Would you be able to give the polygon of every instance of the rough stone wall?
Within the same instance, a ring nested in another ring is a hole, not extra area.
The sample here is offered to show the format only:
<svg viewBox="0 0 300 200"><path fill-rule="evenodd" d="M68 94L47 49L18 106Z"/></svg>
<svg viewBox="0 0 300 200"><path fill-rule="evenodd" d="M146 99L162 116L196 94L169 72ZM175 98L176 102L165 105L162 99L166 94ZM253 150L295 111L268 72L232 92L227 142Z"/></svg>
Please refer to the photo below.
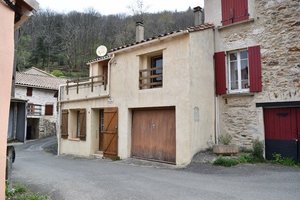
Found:
<svg viewBox="0 0 300 200"><path fill-rule="evenodd" d="M300 101L300 0L255 0L256 15L254 22L233 26L220 31L218 40L220 50L232 50L257 44L261 45L262 65L262 73L263 91L252 96L230 95L224 96L219 98L220 114L220 134L228 133L233 136L233 142L242 146L250 147L253 138L257 138L264 139L263 115L262 108L256 108L256 102Z"/></svg>
<svg viewBox="0 0 300 200"><path fill-rule="evenodd" d="M56 135L56 124L53 120L49 120L44 118L41 118L39 122L40 122L39 125L39 138L43 138L51 136Z"/></svg>

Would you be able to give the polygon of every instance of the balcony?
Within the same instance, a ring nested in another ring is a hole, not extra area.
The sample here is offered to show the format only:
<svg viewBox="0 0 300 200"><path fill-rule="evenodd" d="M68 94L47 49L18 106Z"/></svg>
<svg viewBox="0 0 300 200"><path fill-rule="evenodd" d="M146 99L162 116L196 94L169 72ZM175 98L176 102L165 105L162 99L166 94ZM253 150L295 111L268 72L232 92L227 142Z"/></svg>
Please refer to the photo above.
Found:
<svg viewBox="0 0 300 200"><path fill-rule="evenodd" d="M30 104L30 102L27 106L27 116L41 116L42 114L42 105L34 104Z"/></svg>
<svg viewBox="0 0 300 200"><path fill-rule="evenodd" d="M72 80L68 80L66 84L60 89L61 91L61 101L66 101L84 99L94 98L108 95L107 86L107 79L105 75L99 75L97 76L88 77L84 78L80 78Z"/></svg>
<svg viewBox="0 0 300 200"><path fill-rule="evenodd" d="M162 72L163 68L161 67L153 67L155 68L145 69L141 69L139 72L140 77L139 80L139 88L142 89L146 89L153 88L162 87L163 83L163 76Z"/></svg>

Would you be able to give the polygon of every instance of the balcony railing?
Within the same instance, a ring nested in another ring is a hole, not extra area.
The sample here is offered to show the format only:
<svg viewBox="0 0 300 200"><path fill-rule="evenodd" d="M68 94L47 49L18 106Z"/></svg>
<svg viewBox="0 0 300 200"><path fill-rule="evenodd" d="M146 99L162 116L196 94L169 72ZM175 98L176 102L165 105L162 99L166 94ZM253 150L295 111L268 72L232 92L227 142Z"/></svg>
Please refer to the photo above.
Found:
<svg viewBox="0 0 300 200"><path fill-rule="evenodd" d="M28 104L27 107L27 115L30 116L41 116L42 114L42 105L34 104Z"/></svg>
<svg viewBox="0 0 300 200"><path fill-rule="evenodd" d="M104 90L106 90L107 80L106 76L104 75L99 75L97 76L88 77L84 78L80 78L72 80L68 80L67 83L66 88L67 96L69 93L69 89L75 87L76 87L76 92L78 95L79 91L79 87L82 86L86 86L90 87L92 93L94 91L94 87L96 84L99 85L104 85Z"/></svg>
<svg viewBox="0 0 300 200"><path fill-rule="evenodd" d="M162 70L164 69L161 67L154 67L156 68L144 69L140 70L139 72L140 76L139 81L139 88L142 89L154 88L158 87L162 87L163 81L162 83L163 77Z"/></svg>

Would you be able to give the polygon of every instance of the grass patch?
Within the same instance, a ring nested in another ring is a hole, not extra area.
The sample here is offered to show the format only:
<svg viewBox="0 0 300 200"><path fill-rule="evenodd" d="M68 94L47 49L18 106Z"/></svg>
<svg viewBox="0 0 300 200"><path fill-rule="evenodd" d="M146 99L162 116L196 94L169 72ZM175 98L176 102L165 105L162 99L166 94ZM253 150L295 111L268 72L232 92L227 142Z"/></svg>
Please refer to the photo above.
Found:
<svg viewBox="0 0 300 200"><path fill-rule="evenodd" d="M19 184L15 184L12 188L7 185L9 184L6 184L6 191L5 189L6 200L51 200L48 196L37 194L32 192L28 190L28 188L23 185Z"/></svg>
<svg viewBox="0 0 300 200"><path fill-rule="evenodd" d="M237 158L225 157L221 156L217 158L213 163L215 165L221 166L228 167L234 166L240 164L239 160Z"/></svg>
<svg viewBox="0 0 300 200"><path fill-rule="evenodd" d="M273 156L274 160L270 161L274 164L278 164L286 166L295 167L300 167L300 163L295 162L294 160L290 158L282 157L281 154L274 153Z"/></svg>

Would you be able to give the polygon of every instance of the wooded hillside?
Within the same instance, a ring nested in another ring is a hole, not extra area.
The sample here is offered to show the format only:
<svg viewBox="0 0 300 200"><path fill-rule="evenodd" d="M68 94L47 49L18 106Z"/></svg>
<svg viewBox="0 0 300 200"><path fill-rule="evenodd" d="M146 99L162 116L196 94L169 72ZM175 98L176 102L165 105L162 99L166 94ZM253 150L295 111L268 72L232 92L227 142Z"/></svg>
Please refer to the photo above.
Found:
<svg viewBox="0 0 300 200"><path fill-rule="evenodd" d="M114 15L104 16L91 9L83 13L77 12L72 12L65 14L58 13L48 10L40 11L33 16L19 31L19 38L17 44L17 68L20 70L34 66L50 72L56 69L63 70L66 76L83 76L87 74L88 69L85 62L96 57L95 49L100 45L105 45L109 49L133 42L135 41L135 22L143 19L145 27L145 38L150 37L171 31L183 29L189 26L193 25L193 12L190 7L186 12L163 12L152 14L145 13L133 16L119 15Z"/></svg>

